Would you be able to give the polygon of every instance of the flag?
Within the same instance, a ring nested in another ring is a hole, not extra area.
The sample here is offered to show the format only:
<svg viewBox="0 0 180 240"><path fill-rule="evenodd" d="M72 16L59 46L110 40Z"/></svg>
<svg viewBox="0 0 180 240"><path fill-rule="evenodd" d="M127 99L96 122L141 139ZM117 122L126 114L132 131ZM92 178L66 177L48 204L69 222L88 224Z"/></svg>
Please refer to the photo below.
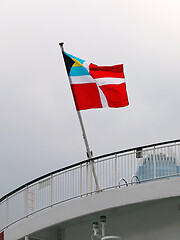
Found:
<svg viewBox="0 0 180 240"><path fill-rule="evenodd" d="M73 95L77 111L95 108L103 108L107 107L114 108L124 107L129 104L128 99L126 88L125 78L123 70L123 64L116 65L112 66L98 66L94 64L90 63L89 65L86 61L71 55L63 51L62 52L63 56Z"/></svg>

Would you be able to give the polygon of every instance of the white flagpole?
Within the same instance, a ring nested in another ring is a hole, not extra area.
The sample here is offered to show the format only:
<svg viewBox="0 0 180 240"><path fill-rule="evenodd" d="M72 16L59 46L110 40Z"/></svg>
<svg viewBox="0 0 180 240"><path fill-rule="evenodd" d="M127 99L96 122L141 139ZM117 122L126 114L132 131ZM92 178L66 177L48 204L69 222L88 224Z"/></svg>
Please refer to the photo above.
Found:
<svg viewBox="0 0 180 240"><path fill-rule="evenodd" d="M79 120L82 132L83 137L85 144L87 153L87 157L90 159L90 163L91 165L94 178L95 179L96 189L97 190L99 191L100 189L97 177L94 166L93 160L91 160L92 156L92 151L90 149L86 134L82 118L80 111L77 111L77 113ZM59 44L62 52L63 50L64 52L64 46L63 48L64 43L62 42L60 43Z"/></svg>

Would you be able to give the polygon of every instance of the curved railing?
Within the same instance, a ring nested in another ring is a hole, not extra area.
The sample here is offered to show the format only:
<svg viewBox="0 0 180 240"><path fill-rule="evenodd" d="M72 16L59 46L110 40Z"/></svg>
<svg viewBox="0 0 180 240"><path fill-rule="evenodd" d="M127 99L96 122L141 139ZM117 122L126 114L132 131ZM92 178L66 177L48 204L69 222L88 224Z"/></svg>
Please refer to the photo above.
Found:
<svg viewBox="0 0 180 240"><path fill-rule="evenodd" d="M93 166L97 175L98 180L101 191L97 191L96 188L93 176L92 166L88 160L83 161L61 169L49 173L25 184L4 196L0 200L0 231L22 219L45 209L53 206L76 198L85 197L96 192L99 193L106 190L123 186L128 186L149 181L155 181L163 178L167 178L176 176L180 176L180 140L175 140L173 141L165 142L133 148L104 155L93 158ZM124 178L126 184L120 180Z"/></svg>

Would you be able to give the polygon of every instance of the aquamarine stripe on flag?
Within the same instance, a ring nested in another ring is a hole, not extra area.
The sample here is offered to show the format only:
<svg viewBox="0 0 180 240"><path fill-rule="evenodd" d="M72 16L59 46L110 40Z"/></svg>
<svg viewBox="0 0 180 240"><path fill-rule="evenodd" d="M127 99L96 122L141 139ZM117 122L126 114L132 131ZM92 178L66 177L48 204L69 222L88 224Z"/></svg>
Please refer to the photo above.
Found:
<svg viewBox="0 0 180 240"><path fill-rule="evenodd" d="M72 67L70 71L69 76L77 76L90 75L88 71L85 67L81 66L77 66L79 67Z"/></svg>
<svg viewBox="0 0 180 240"><path fill-rule="evenodd" d="M79 58L65 52L65 54L71 58L73 58L80 62L82 64L86 61Z"/></svg>

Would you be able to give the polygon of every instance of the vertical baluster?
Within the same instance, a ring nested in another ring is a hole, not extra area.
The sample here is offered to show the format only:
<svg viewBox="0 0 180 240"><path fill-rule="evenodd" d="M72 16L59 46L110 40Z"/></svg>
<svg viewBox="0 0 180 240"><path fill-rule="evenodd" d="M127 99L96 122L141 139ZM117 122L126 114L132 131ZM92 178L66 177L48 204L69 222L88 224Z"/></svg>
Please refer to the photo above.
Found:
<svg viewBox="0 0 180 240"><path fill-rule="evenodd" d="M127 165L127 181L128 183L130 178L129 177L130 170L129 167L130 162L129 158L130 160L130 154L128 154L128 158L127 162L128 160Z"/></svg>
<svg viewBox="0 0 180 240"><path fill-rule="evenodd" d="M178 144L177 147L178 147L177 152L177 156L178 154L177 159L177 164L179 167L180 163L180 144ZM178 173L179 173L179 172L178 171Z"/></svg>
<svg viewBox="0 0 180 240"><path fill-rule="evenodd" d="M170 170L169 172L170 165L170 149L169 151L170 147L168 145L168 177L169 175Z"/></svg>
<svg viewBox="0 0 180 240"><path fill-rule="evenodd" d="M80 164L80 195L82 198L82 164Z"/></svg>
<svg viewBox="0 0 180 240"><path fill-rule="evenodd" d="M178 174L178 145L179 144L175 143L175 174ZM177 166L177 167L176 168L176 166Z"/></svg>
<svg viewBox="0 0 180 240"><path fill-rule="evenodd" d="M88 195L88 165L89 165L87 161L86 166L86 195Z"/></svg>
<svg viewBox="0 0 180 240"><path fill-rule="evenodd" d="M133 154L131 154L131 161L130 159L131 163L129 164L131 164L130 169L131 167L130 180L131 182L131 178L133 175ZM135 155L135 152L134 153Z"/></svg>
<svg viewBox="0 0 180 240"><path fill-rule="evenodd" d="M170 172L170 175L174 174L173 173L173 165L172 164L173 156L172 152L174 152L172 150L173 146L170 146L170 170L169 168Z"/></svg>
<svg viewBox="0 0 180 240"><path fill-rule="evenodd" d="M102 189L105 188L105 180L104 182L105 174L104 164L105 166L104 161L104 159L102 163L103 163L103 182Z"/></svg>
<svg viewBox="0 0 180 240"><path fill-rule="evenodd" d="M57 200L59 203L60 199L60 174L58 174L58 177L57 182L58 180L57 185L58 192L57 195L58 195Z"/></svg>
<svg viewBox="0 0 180 240"><path fill-rule="evenodd" d="M70 197L74 197L74 173L75 169L74 168L71 172L70 170Z"/></svg>
<svg viewBox="0 0 180 240"><path fill-rule="evenodd" d="M54 196L53 203L57 202L57 176L58 175L54 176Z"/></svg>
<svg viewBox="0 0 180 240"><path fill-rule="evenodd" d="M91 191L90 189L92 195L92 190L93 192L92 187L92 177L93 171L92 170L93 166L94 165L90 164L90 187Z"/></svg>
<svg viewBox="0 0 180 240"><path fill-rule="evenodd" d="M166 174L168 177L169 173L169 146L167 146L166 150L166 154L167 158L166 156L167 162L167 173Z"/></svg>
<svg viewBox="0 0 180 240"><path fill-rule="evenodd" d="M162 148L160 148L158 152L159 158L159 163L160 167L159 172L160 177L162 177L162 170L163 166L162 155Z"/></svg>
<svg viewBox="0 0 180 240"><path fill-rule="evenodd" d="M155 153L156 149L154 145L153 153L154 167L154 179L156 179L156 151Z"/></svg>
<svg viewBox="0 0 180 240"><path fill-rule="evenodd" d="M65 198L65 186L64 188L65 185L64 172L62 174L62 202Z"/></svg>
<svg viewBox="0 0 180 240"><path fill-rule="evenodd" d="M64 200L67 199L67 171L65 171L64 174L64 178L65 182L64 183L64 187L65 193Z"/></svg>
<svg viewBox="0 0 180 240"><path fill-rule="evenodd" d="M28 187L27 185L24 191L25 191L25 215L27 218L28 214Z"/></svg>
<svg viewBox="0 0 180 240"><path fill-rule="evenodd" d="M125 176L125 180L128 181L127 176L128 178L127 173L127 167L128 155L125 155L125 167L124 172Z"/></svg>
<svg viewBox="0 0 180 240"><path fill-rule="evenodd" d="M108 188L110 185L110 179L111 181L110 175L111 177L110 170L110 159L109 161L109 181Z"/></svg>
<svg viewBox="0 0 180 240"><path fill-rule="evenodd" d="M79 196L80 194L80 177L79 178L76 176L80 176L80 166L78 168L74 169L74 196L78 196L77 195Z"/></svg>
<svg viewBox="0 0 180 240"><path fill-rule="evenodd" d="M9 222L9 200L7 196L6 198L6 228L8 226Z"/></svg>
<svg viewBox="0 0 180 240"><path fill-rule="evenodd" d="M123 175L124 171L124 156L122 156L121 159L121 164L122 162L121 167L121 178L124 178L124 173Z"/></svg>
<svg viewBox="0 0 180 240"><path fill-rule="evenodd" d="M160 166L160 177L162 177L162 173L163 163L162 148L161 148L159 152L159 156Z"/></svg>
<svg viewBox="0 0 180 240"><path fill-rule="evenodd" d="M35 210L35 193L34 186L32 187L33 197L32 208L32 212L36 211Z"/></svg>
<svg viewBox="0 0 180 240"><path fill-rule="evenodd" d="M97 163L97 174L99 175L99 184L102 188L102 173L101 166L101 162L99 162L98 159L96 165ZM98 173L99 173L100 174L98 174Z"/></svg>
<svg viewBox="0 0 180 240"><path fill-rule="evenodd" d="M51 192L51 201L50 205L52 208L53 202L53 175L51 174L50 182Z"/></svg>
<svg viewBox="0 0 180 240"><path fill-rule="evenodd" d="M154 171L153 168L153 164L152 164L153 162L151 158L151 150L148 149L147 152L147 156L146 163L144 165L144 180L146 180L154 177L153 176L152 174L154 174L153 171ZM148 170L149 167L149 172Z"/></svg>
<svg viewBox="0 0 180 240"><path fill-rule="evenodd" d="M70 198L69 197L69 189L70 191L69 186L69 171L68 169L66 175L67 173L67 198L66 199Z"/></svg>
<svg viewBox="0 0 180 240"><path fill-rule="evenodd" d="M38 190L39 202L39 210L41 207L41 195L42 191L41 191L40 187L38 188L39 192ZM38 183L38 185L39 185L39 184Z"/></svg>
<svg viewBox="0 0 180 240"><path fill-rule="evenodd" d="M177 174L176 169L176 147L177 147L175 142L173 153L173 174Z"/></svg>
<svg viewBox="0 0 180 240"><path fill-rule="evenodd" d="M110 177L111 175L110 183L110 187L114 186L113 185L114 179L114 165L113 156L110 160L111 165L110 163L111 167L111 174Z"/></svg>
<svg viewBox="0 0 180 240"><path fill-rule="evenodd" d="M108 160L106 160L105 163L106 172L105 181L105 189L107 187L108 183L108 177L107 179L108 173L107 174L108 166L107 168L108 162Z"/></svg>
<svg viewBox="0 0 180 240"><path fill-rule="evenodd" d="M38 210L37 209L37 183L34 187L34 211Z"/></svg>
<svg viewBox="0 0 180 240"><path fill-rule="evenodd" d="M117 154L115 154L115 184L114 184L117 189Z"/></svg>
<svg viewBox="0 0 180 240"><path fill-rule="evenodd" d="M166 148L163 148L163 162L164 160L163 165L163 174L161 175L165 176L166 175L167 163L167 157Z"/></svg>

